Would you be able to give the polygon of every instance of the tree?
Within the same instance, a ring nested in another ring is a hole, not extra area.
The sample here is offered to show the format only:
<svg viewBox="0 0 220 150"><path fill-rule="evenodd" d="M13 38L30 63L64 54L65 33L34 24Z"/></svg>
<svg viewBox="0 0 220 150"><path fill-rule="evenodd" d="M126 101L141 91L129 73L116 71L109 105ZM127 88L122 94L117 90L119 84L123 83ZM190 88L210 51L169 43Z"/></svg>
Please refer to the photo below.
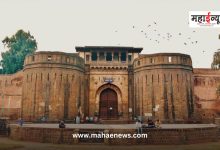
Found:
<svg viewBox="0 0 220 150"><path fill-rule="evenodd" d="M11 74L23 69L23 66L24 60L26 56L35 52L37 48L37 43L33 36L31 35L29 31L27 32L26 32L22 30L18 30L13 36L9 37L8 36L2 41L4 45L5 48L6 46L8 50L6 52L2 52L1 54L2 58L1 63L2 69L2 73L7 74Z"/></svg>
<svg viewBox="0 0 220 150"><path fill-rule="evenodd" d="M211 65L211 68L214 69L220 69L220 49L219 49L214 53L213 57L213 61Z"/></svg>

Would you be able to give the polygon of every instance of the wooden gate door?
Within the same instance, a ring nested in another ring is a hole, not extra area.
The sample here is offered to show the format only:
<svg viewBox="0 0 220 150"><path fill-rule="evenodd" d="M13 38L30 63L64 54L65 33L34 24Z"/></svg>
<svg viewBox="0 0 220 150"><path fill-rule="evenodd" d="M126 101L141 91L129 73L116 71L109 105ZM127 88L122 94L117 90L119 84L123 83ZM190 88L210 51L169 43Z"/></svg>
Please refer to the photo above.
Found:
<svg viewBox="0 0 220 150"><path fill-rule="evenodd" d="M100 95L100 105L99 105L100 107L99 112L100 110L99 114L100 118L105 119L116 119L118 115L118 106L117 93L113 90L109 88L104 90L103 90Z"/></svg>

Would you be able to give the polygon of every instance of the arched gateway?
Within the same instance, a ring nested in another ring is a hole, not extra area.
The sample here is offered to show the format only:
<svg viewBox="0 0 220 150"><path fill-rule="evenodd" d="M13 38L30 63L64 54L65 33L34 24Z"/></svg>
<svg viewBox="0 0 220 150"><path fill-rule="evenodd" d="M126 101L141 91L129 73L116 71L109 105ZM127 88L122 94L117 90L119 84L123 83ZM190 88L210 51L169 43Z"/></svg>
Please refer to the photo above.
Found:
<svg viewBox="0 0 220 150"><path fill-rule="evenodd" d="M118 102L117 93L112 89L109 88L105 89L101 92L100 97L99 112L100 118L105 119L116 119L118 115Z"/></svg>

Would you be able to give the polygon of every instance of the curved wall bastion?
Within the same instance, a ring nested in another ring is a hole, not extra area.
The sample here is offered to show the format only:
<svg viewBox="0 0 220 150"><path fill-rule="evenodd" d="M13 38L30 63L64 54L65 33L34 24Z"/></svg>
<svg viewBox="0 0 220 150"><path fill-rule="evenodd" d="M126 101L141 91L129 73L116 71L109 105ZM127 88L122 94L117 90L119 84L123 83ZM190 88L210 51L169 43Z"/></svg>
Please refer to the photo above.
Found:
<svg viewBox="0 0 220 150"><path fill-rule="evenodd" d="M71 119L84 110L84 63L83 59L76 54L71 54L59 52L36 52L35 54L27 56L24 63L23 76L24 76L21 105L22 105L21 113L21 117L28 121L40 120L43 116L45 119L52 120Z"/></svg>
<svg viewBox="0 0 220 150"><path fill-rule="evenodd" d="M85 128L81 127L80 128L74 127L68 127L64 129L60 129L56 127L45 127L49 125L45 125L36 126L38 125L32 126L33 125L20 127L16 125L10 125L11 129L10 138L16 140L38 142L46 143L65 144L95 144L100 143L98 144L113 145L155 145L159 144L166 145L189 144L209 142L216 142L218 139L217 131L219 131L215 125L201 125L203 126L195 125L185 125L185 127L163 128L147 129L143 129L143 134L147 134L147 138L103 138L105 137L99 138L73 138L73 134L97 134L102 133L110 135L111 134L130 134L132 135L137 133L134 128L127 128L123 126L123 128L111 127L112 128L107 127L103 128L103 127L94 128L95 125L93 125L93 128L89 127Z"/></svg>
<svg viewBox="0 0 220 150"><path fill-rule="evenodd" d="M193 89L193 71L191 57L188 55L176 53L160 53L154 54L142 55L134 60L134 108L136 108L136 114L143 116L150 113L155 118L165 121L171 121L171 122L187 120L187 118L192 118L194 114L194 110Z"/></svg>

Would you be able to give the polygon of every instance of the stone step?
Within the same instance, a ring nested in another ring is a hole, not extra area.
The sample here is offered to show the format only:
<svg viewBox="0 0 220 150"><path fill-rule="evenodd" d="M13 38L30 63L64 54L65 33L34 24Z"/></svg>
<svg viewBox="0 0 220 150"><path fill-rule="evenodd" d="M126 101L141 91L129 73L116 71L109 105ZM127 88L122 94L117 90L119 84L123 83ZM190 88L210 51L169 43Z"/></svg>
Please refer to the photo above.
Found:
<svg viewBox="0 0 220 150"><path fill-rule="evenodd" d="M102 119L101 124L126 124L135 123L133 121L125 120L103 120Z"/></svg>

